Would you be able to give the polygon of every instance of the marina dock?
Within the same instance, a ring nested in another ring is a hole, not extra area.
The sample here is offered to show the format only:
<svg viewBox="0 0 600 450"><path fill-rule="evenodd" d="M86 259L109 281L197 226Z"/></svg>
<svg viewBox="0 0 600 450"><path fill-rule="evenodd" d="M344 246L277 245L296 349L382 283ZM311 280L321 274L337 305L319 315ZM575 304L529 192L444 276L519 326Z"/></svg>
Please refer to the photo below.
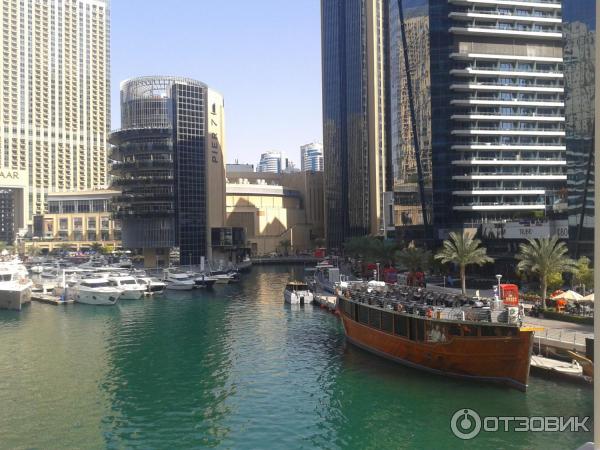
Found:
<svg viewBox="0 0 600 450"><path fill-rule="evenodd" d="M57 296L49 294L33 292L30 300L42 303L49 304L57 306L60 305L64 305L71 304L75 303L73 299L64 300Z"/></svg>

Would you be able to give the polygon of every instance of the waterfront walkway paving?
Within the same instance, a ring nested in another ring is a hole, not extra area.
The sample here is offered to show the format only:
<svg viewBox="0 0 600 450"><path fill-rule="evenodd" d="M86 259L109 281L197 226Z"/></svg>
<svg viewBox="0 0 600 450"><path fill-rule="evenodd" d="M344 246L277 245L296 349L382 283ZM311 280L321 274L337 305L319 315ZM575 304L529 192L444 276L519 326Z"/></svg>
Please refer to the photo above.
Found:
<svg viewBox="0 0 600 450"><path fill-rule="evenodd" d="M526 316L524 320L524 325L544 327L544 331L536 332L536 341L541 338L543 341L556 341L567 344L572 344L580 350L585 347L585 338L594 338L594 327L590 325L572 323L546 319L532 317Z"/></svg>

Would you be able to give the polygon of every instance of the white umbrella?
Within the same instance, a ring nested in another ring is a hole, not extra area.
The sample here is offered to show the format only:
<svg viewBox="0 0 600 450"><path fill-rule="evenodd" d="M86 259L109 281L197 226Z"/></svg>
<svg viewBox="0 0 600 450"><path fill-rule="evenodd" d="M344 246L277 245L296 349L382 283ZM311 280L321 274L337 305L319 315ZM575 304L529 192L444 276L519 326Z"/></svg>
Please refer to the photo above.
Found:
<svg viewBox="0 0 600 450"><path fill-rule="evenodd" d="M583 296L580 294L576 292L571 290L568 290L560 294L558 294L552 297L552 299L561 299L575 301L582 300Z"/></svg>
<svg viewBox="0 0 600 450"><path fill-rule="evenodd" d="M582 298L583 301L589 301L594 302L594 293L592 293Z"/></svg>

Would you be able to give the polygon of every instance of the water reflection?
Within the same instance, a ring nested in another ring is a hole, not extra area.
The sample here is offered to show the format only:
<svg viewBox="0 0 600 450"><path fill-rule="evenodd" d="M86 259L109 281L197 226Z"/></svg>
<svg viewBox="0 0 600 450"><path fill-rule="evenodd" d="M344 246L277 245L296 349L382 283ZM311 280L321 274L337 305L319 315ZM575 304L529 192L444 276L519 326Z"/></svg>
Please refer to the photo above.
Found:
<svg viewBox="0 0 600 450"><path fill-rule="evenodd" d="M255 268L240 285L220 286L211 291L168 293L165 297L119 303L118 307L93 307L86 305L59 307L35 304L20 314L0 310L0 447L73 448L187 448L191 447L256 448L450 448L462 444L450 434L449 419L458 408L472 408L484 415L591 415L592 390L533 378L527 395L510 389L435 376L397 365L346 344L338 317L312 306L292 307L283 303L283 290L288 280L302 276L301 266L294 274L283 268ZM465 446L475 448L575 448L592 436L565 433L540 435L499 433L481 436Z"/></svg>

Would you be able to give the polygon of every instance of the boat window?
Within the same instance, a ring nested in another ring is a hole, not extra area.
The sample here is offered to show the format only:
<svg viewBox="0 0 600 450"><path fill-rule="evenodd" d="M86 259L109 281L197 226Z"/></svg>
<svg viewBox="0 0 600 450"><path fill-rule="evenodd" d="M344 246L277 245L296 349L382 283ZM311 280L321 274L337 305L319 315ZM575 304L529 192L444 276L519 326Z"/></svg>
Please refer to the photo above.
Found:
<svg viewBox="0 0 600 450"><path fill-rule="evenodd" d="M408 318L404 316L398 316L398 315L393 318L395 318L395 322L394 326L395 334L406 337L408 337L408 326L407 324Z"/></svg>
<svg viewBox="0 0 600 450"><path fill-rule="evenodd" d="M478 334L478 327L473 325L462 325L463 336L468 337L476 337Z"/></svg>
<svg viewBox="0 0 600 450"><path fill-rule="evenodd" d="M452 336L461 336L461 329L459 325L455 324L450 324L448 327L448 334Z"/></svg>
<svg viewBox="0 0 600 450"><path fill-rule="evenodd" d="M384 332L392 333L393 331L393 320L394 316L392 313L383 311L382 313L381 311L381 330L386 331Z"/></svg>
<svg viewBox="0 0 600 450"><path fill-rule="evenodd" d="M6 275L2 275L2 281L10 281L11 279L11 274L4 274Z"/></svg>
<svg viewBox="0 0 600 450"><path fill-rule="evenodd" d="M354 321L358 321L358 311L359 305L355 304L353 304L353 315L352 317Z"/></svg>
<svg viewBox="0 0 600 450"><path fill-rule="evenodd" d="M498 336L502 336L502 333L500 329L499 331L499 327L487 326L482 326L481 329L481 336L490 336L494 337Z"/></svg>
<svg viewBox="0 0 600 450"><path fill-rule="evenodd" d="M368 324L369 320L369 310L370 309L365 306L359 305L359 315L358 313L359 318L359 322L363 323L364 324Z"/></svg>
<svg viewBox="0 0 600 450"><path fill-rule="evenodd" d="M381 312L378 310L373 309L369 309L369 322L370 326L379 329L381 326Z"/></svg>
<svg viewBox="0 0 600 450"><path fill-rule="evenodd" d="M344 310L347 316L352 316L352 303L345 300L343 300L344 304Z"/></svg>
<svg viewBox="0 0 600 450"><path fill-rule="evenodd" d="M110 286L108 282L96 282L94 283L84 282L83 281L82 286L93 288L109 287Z"/></svg>
<svg viewBox="0 0 600 450"><path fill-rule="evenodd" d="M121 280L121 284L126 285L131 285L136 284L136 281L134 280Z"/></svg>
<svg viewBox="0 0 600 450"><path fill-rule="evenodd" d="M418 319L412 319L411 338L412 340L423 341L424 341L425 333L425 325L424 320Z"/></svg>

